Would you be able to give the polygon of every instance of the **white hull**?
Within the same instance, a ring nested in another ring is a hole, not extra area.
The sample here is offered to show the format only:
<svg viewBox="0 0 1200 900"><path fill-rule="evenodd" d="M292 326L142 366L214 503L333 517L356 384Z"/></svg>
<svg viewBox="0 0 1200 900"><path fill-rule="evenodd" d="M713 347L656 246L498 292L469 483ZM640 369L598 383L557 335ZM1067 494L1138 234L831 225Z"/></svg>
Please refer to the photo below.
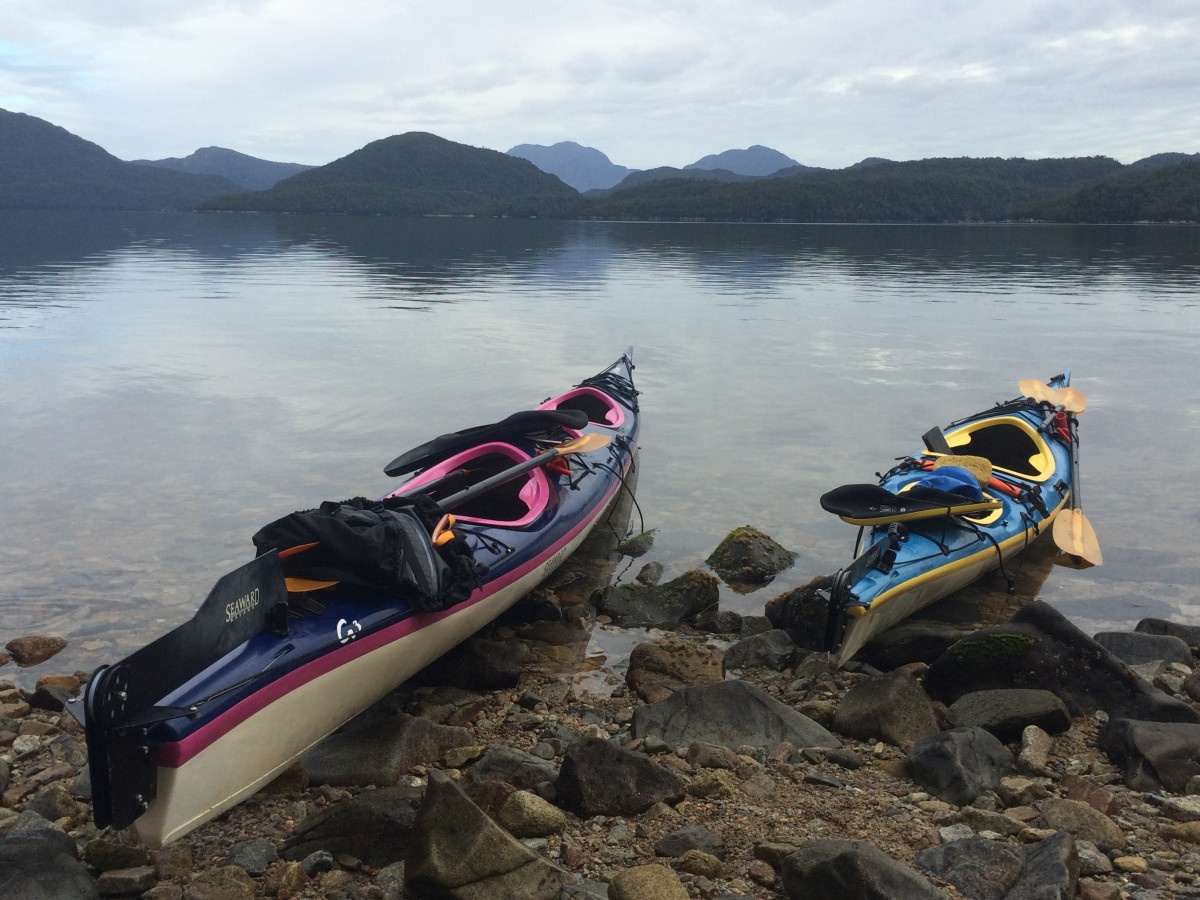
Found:
<svg viewBox="0 0 1200 900"><path fill-rule="evenodd" d="M483 600L466 602L458 612L428 615L429 624L355 658L300 685L252 714L177 767L157 766L157 798L133 825L148 847L164 845L212 819L261 789L327 736L395 689L398 685L487 624L532 590L580 545L607 510L616 494L616 488L601 509L572 539L527 574Z"/></svg>

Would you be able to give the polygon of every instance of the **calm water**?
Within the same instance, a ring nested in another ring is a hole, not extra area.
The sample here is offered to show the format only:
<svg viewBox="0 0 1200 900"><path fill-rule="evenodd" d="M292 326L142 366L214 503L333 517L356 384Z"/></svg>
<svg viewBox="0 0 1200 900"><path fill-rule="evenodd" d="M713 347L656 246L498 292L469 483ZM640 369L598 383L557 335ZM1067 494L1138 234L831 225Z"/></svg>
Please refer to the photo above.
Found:
<svg viewBox="0 0 1200 900"><path fill-rule="evenodd" d="M894 457L919 447L921 432L1016 395L1018 381L1069 369L1090 403L1082 418L1082 504L1104 548L1105 566L1081 571L1039 564L1032 591L1090 631L1131 626L1145 615L1200 622L1196 502L1200 388L1195 372L1200 320L1200 229L1180 227L753 226L265 217L0 213L0 485L0 643L27 632L62 634L73 643L49 668L88 668L113 659L189 616L218 576L251 556L250 534L276 516L326 500L388 491L383 464L430 436L502 417L594 373L633 345L645 417L638 501L668 578L700 564L729 528L751 523L799 553L797 565L765 590L722 596L727 608L759 613L767 598L847 562L856 530L819 509L819 494L843 482L871 481Z"/></svg>

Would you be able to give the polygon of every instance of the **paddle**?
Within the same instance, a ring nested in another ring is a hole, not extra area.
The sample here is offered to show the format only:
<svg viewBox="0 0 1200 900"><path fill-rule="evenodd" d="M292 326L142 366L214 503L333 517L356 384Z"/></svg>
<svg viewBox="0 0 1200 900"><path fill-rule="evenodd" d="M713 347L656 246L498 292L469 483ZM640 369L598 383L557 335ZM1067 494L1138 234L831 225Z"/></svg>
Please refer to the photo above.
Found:
<svg viewBox="0 0 1200 900"><path fill-rule="evenodd" d="M1020 382L1018 386L1024 396L1062 408L1071 413L1080 414L1086 409L1086 397L1075 388L1067 387L1056 389L1035 379L1025 379Z"/></svg>
<svg viewBox="0 0 1200 900"><path fill-rule="evenodd" d="M1079 492L1077 420L1071 415L1070 420L1071 446L1070 507L1060 512L1053 523L1053 534L1056 545L1063 551L1063 555L1056 558L1054 562L1073 568L1080 569L1102 564L1102 556L1094 530L1080 508Z"/></svg>
<svg viewBox="0 0 1200 900"><path fill-rule="evenodd" d="M438 507L444 512L449 512L475 497L511 480L528 471L545 466L554 459L563 456L591 452L607 445L611 440L611 436L606 434L592 433L556 445L533 457L453 494L437 502Z"/></svg>

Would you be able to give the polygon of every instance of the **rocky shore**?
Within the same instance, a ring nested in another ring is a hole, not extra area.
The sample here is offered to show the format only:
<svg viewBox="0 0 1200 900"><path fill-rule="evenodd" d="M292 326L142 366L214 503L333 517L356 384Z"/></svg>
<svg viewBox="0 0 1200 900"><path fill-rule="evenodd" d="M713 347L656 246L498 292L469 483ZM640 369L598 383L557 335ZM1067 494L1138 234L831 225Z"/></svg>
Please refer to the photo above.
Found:
<svg viewBox="0 0 1200 900"><path fill-rule="evenodd" d="M75 689L80 674L43 678L34 690L0 684L0 896L7 898L443 898L840 898L1200 898L1200 627L1144 619L1133 632L1086 635L1045 603L1028 602L1005 621L965 629L922 619L895 628L840 670L796 640L798 595L775 597L759 617L718 611L713 574L699 570L661 585L648 565L636 584L582 597L554 584L523 601L521 611L466 644L314 750L264 791L164 849L144 848L131 830L117 833L92 826L83 734L49 688ZM656 626L634 648L620 677L579 677L579 652L597 612L623 625ZM53 652L59 641L32 638L8 643L15 663Z"/></svg>

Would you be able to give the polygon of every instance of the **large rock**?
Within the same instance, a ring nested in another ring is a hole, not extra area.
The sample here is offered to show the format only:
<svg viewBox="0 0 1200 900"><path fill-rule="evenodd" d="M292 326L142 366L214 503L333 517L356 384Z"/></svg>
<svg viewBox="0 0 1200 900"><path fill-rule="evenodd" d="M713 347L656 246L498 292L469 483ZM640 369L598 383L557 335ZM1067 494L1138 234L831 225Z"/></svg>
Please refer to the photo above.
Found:
<svg viewBox="0 0 1200 900"><path fill-rule="evenodd" d="M962 806L970 804L983 792L997 790L1002 779L1013 772L1011 757L1002 743L993 735L977 726L953 729L923 738L915 743L906 759L906 769L913 779L943 801Z"/></svg>
<svg viewBox="0 0 1200 900"><path fill-rule="evenodd" d="M835 898L844 900L947 900L947 895L916 871L893 859L869 842L846 840L818 840L806 842L784 858L781 875L785 894L793 900L808 900L812 898Z"/></svg>
<svg viewBox="0 0 1200 900"><path fill-rule="evenodd" d="M608 900L688 900L689 894L676 872L665 866L650 864L623 869L614 876L608 886L607 893Z"/></svg>
<svg viewBox="0 0 1200 900"><path fill-rule="evenodd" d="M866 679L853 685L839 703L831 725L837 733L859 739L881 739L898 747L939 732L940 726L931 701L919 684L907 673L900 672L884 676Z"/></svg>
<svg viewBox="0 0 1200 900"><path fill-rule="evenodd" d="M405 867L406 890L417 896L428 896L461 900L490 900L503 897L556 900L569 874L527 848L484 814L447 775L435 769L430 771L429 783L417 819L411 856Z"/></svg>
<svg viewBox="0 0 1200 900"><path fill-rule="evenodd" d="M312 785L327 784L335 786L388 785L394 784L415 765L433 762L449 749L470 745L475 739L467 728L439 725L422 718L399 714L366 728L346 730L324 740L302 758L302 765Z"/></svg>
<svg viewBox="0 0 1200 900"><path fill-rule="evenodd" d="M719 604L719 582L711 574L700 571L690 571L666 583L653 585L620 585L605 592L597 599L597 613L608 616L617 624L628 627L672 626L685 621Z"/></svg>
<svg viewBox="0 0 1200 900"><path fill-rule="evenodd" d="M630 751L599 738L588 738L573 745L565 754L559 778L558 795L560 805L584 819L598 815L630 816L639 814L659 802L676 803L684 797L684 781L677 772L659 765L646 755Z"/></svg>
<svg viewBox="0 0 1200 900"><path fill-rule="evenodd" d="M1125 784L1134 790L1184 792L1192 778L1200 774L1200 724L1149 722L1114 717L1103 728L1098 738L1099 746L1122 771Z"/></svg>
<svg viewBox="0 0 1200 900"><path fill-rule="evenodd" d="M29 635L10 640L5 646L14 661L20 666L32 666L45 662L66 647L67 643L66 639L57 636L35 635Z"/></svg>
<svg viewBox="0 0 1200 900"><path fill-rule="evenodd" d="M1034 724L1051 735L1066 732L1072 721L1066 707L1060 698L1048 690L1018 688L977 691L959 697L947 710L947 722L951 727L978 726L990 732L1004 743L1012 743L1020 740L1026 727Z"/></svg>
<svg viewBox="0 0 1200 900"><path fill-rule="evenodd" d="M1191 667L1195 664L1189 645L1179 637L1167 634L1153 634L1138 632L1122 632L1100 632L1093 636L1096 641L1128 665L1134 666L1157 662L1179 663Z"/></svg>
<svg viewBox="0 0 1200 900"><path fill-rule="evenodd" d="M782 629L773 629L766 632L753 635L736 642L725 651L724 666L727 671L751 668L765 668L778 671L794 667L806 652L793 641L787 631Z"/></svg>
<svg viewBox="0 0 1200 900"><path fill-rule="evenodd" d="M1200 649L1200 625L1190 625L1175 623L1155 618L1144 618L1135 627L1135 631L1148 634L1169 635L1180 638L1191 648Z"/></svg>
<svg viewBox="0 0 1200 900"><path fill-rule="evenodd" d="M762 584L770 581L775 575L793 565L797 554L784 548L771 538L749 524L732 530L711 554L706 561L727 584Z"/></svg>
<svg viewBox="0 0 1200 900"><path fill-rule="evenodd" d="M743 681L730 680L715 684L685 688L663 701L634 708L633 733L635 737L658 737L672 746L685 746L697 741L719 745L735 749L744 745L773 747L786 741L797 747L841 748L841 741L828 730L755 686Z"/></svg>
<svg viewBox="0 0 1200 900"><path fill-rule="evenodd" d="M962 628L953 624L929 620L910 620L893 627L874 638L860 649L852 658L856 661L867 664L881 671L888 671L917 662L930 664L955 643L969 633Z"/></svg>
<svg viewBox="0 0 1200 900"><path fill-rule="evenodd" d="M1121 828L1108 816L1084 802L1064 798L1052 797L1039 802L1038 807L1046 827L1070 834L1074 839L1090 841L1103 851L1117 850L1125 846L1126 840Z"/></svg>
<svg viewBox="0 0 1200 900"><path fill-rule="evenodd" d="M43 828L11 835L0 839L0 897L24 900L97 900L100 896L93 880L83 863L78 859L74 840L57 828Z"/></svg>
<svg viewBox="0 0 1200 900"><path fill-rule="evenodd" d="M529 651L528 645L516 640L507 641L475 636L461 643L423 669L414 679L416 683L453 686L461 689L486 691L508 688L516 686Z"/></svg>
<svg viewBox="0 0 1200 900"><path fill-rule="evenodd" d="M559 771L554 763L517 748L498 745L489 748L480 758L465 771L464 786L469 793L474 793L487 783L501 782L515 789L530 791L548 800L553 800L556 796Z"/></svg>
<svg viewBox="0 0 1200 900"><path fill-rule="evenodd" d="M956 888L960 893L975 900L1070 900L1074 897L1079 871L1078 857L1073 839L1066 832L1059 832L1025 848L980 837L972 837L953 841L922 850L917 856L917 864L923 870Z"/></svg>
<svg viewBox="0 0 1200 900"><path fill-rule="evenodd" d="M1061 831L1025 848L1025 864L1019 879L1010 889L1003 900L1070 900L1075 897L1080 870L1079 858L1076 843L1070 834Z"/></svg>
<svg viewBox="0 0 1200 900"><path fill-rule="evenodd" d="M285 860L299 861L319 850L352 855L372 866L381 868L404 858L404 854L411 841L418 810L424 795L424 787L414 784L401 784L361 793L351 799L324 808L300 822L293 833L280 846L279 853Z"/></svg>
<svg viewBox="0 0 1200 900"><path fill-rule="evenodd" d="M665 699L682 687L698 684L710 684L722 681L724 677L721 652L708 644L674 635L668 635L658 640L645 642L635 646L631 652L626 677L628 685L646 702L656 702Z"/></svg>
<svg viewBox="0 0 1200 900"><path fill-rule="evenodd" d="M819 576L806 584L774 597L767 602L764 609L765 616L773 628L785 630L800 648L823 651L831 649L824 644L830 623L829 603L823 592L827 592L833 586L833 576Z"/></svg>
<svg viewBox="0 0 1200 900"><path fill-rule="evenodd" d="M1104 710L1110 716L1162 721L1200 722L1200 713L1187 704L1168 696L1136 675L1128 666L1044 602L1034 601L1021 608L1007 624L980 629L954 644L931 665L922 681L930 697L950 705L965 693L981 690L1008 688L1050 689L1065 703L1072 716Z"/></svg>
<svg viewBox="0 0 1200 900"><path fill-rule="evenodd" d="M1004 900L1012 886L1018 881L1025 864L1025 856L1020 847L981 837L968 837L927 848L917 853L916 862L919 868L953 886L962 894L975 900Z"/></svg>

